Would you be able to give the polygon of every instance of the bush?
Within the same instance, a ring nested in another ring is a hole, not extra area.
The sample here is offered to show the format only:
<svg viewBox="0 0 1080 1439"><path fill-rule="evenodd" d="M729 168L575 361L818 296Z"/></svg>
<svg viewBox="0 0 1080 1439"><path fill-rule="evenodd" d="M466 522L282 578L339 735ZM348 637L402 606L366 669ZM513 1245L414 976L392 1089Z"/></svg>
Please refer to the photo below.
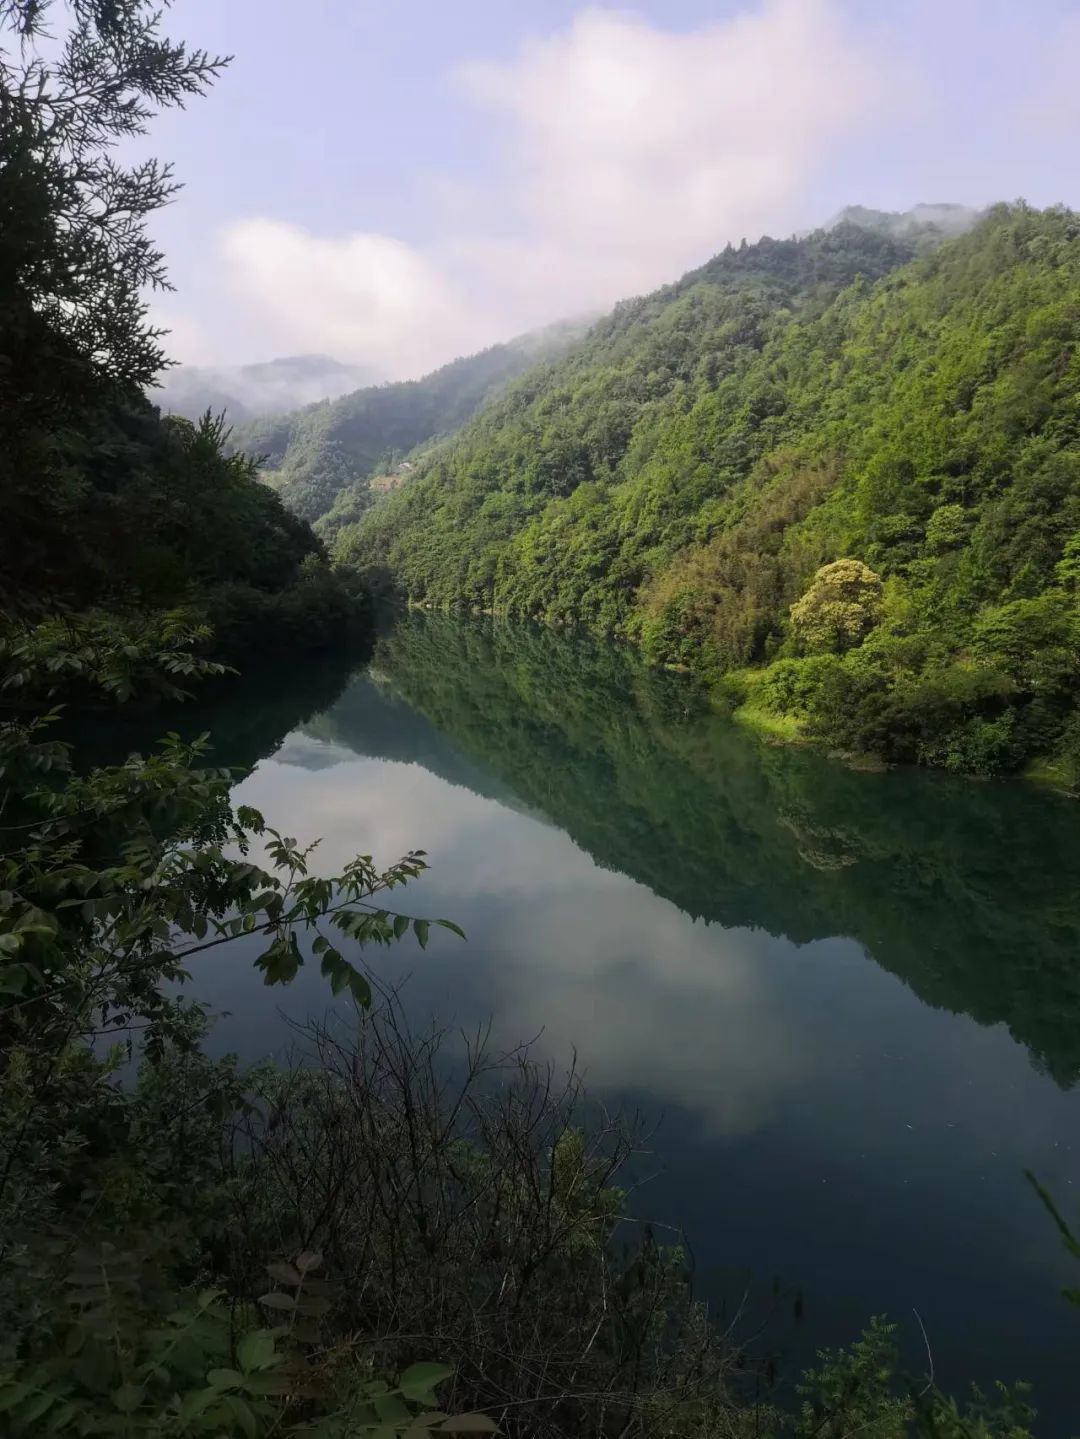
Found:
<svg viewBox="0 0 1080 1439"><path fill-rule="evenodd" d="M939 555L962 545L969 535L972 522L968 512L962 505L953 503L944 505L935 510L927 526L925 538L926 548L931 554Z"/></svg>
<svg viewBox="0 0 1080 1439"><path fill-rule="evenodd" d="M317 652L354 643L368 636L373 622L371 601L361 578L350 572L332 568L314 555L305 560L294 583L282 591L268 592L240 582L218 585L206 593L201 602L214 635L212 652L231 662L247 662L252 653Z"/></svg>
<svg viewBox="0 0 1080 1439"><path fill-rule="evenodd" d="M949 755L951 768L972 768L981 773L976 756L993 757L994 773L1005 767L1004 732L985 736L981 752L975 730L963 738L961 733L970 720L996 719L1014 697L1015 688L1005 675L969 665L937 663L920 672L892 672L881 663L880 653L865 657L870 663L861 663L855 654L821 671L810 714L810 733L849 750L875 753L895 763L934 763ZM963 755L970 755L973 765L965 765Z"/></svg>
<svg viewBox="0 0 1080 1439"><path fill-rule="evenodd" d="M762 707L772 713L800 716L814 712L827 677L841 661L829 654L802 658L777 660L766 670L754 693Z"/></svg>

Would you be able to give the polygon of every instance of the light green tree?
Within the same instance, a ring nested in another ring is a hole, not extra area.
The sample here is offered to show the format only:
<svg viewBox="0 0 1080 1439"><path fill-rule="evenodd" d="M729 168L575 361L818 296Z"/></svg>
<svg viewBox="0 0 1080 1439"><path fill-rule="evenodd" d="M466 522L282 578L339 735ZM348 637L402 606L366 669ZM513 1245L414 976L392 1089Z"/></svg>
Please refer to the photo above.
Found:
<svg viewBox="0 0 1080 1439"><path fill-rule="evenodd" d="M846 557L819 568L809 589L791 608L790 613L793 628L802 648L812 653L845 651L860 643L880 619L884 589L880 577L860 560Z"/></svg>

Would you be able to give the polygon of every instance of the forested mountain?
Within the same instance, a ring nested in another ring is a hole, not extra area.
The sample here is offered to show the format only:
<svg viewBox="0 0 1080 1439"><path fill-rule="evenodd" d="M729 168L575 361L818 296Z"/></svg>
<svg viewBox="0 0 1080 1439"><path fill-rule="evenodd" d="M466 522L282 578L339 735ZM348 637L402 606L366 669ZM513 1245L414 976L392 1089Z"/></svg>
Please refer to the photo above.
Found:
<svg viewBox="0 0 1080 1439"><path fill-rule="evenodd" d="M637 640L654 662L690 666L759 715L842 746L959 769L993 773L1047 755L1065 779L1080 757L1078 589L1080 582L1080 302L1080 217L1063 209L1036 212L1023 205L996 207L971 231L911 260L919 232L899 238L847 222L805 238L730 249L672 287L620 306L563 361L523 378L340 541L339 553L357 564L389 568L403 591L427 604L463 604L591 627Z"/></svg>
<svg viewBox="0 0 1080 1439"><path fill-rule="evenodd" d="M358 517L370 502L368 480L400 463L416 447L456 430L512 379L539 362L563 353L582 333L584 326L565 322L451 362L419 380L372 386L283 416L260 418L234 431L232 445L263 463L263 475L293 512L312 522L336 507L332 520L322 528L331 530Z"/></svg>
<svg viewBox="0 0 1080 1439"><path fill-rule="evenodd" d="M209 408L215 415L224 412L230 424L239 424L259 416L282 413L310 403L333 398L377 380L371 367L343 363L331 357L317 354L281 357L267 362L238 366L211 367L180 365L165 370L149 397L165 412L197 421Z"/></svg>

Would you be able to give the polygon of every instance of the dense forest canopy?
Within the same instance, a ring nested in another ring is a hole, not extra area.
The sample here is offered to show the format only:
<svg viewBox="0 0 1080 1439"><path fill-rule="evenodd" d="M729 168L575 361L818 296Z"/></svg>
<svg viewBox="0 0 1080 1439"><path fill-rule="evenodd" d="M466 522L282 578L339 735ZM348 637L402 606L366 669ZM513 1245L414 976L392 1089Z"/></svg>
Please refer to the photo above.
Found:
<svg viewBox="0 0 1080 1439"><path fill-rule="evenodd" d="M594 628L636 640L654 662L689 666L770 722L787 722L837 745L964 770L995 772L1044 756L1066 782L1076 773L1080 728L1074 707L1079 661L1076 573L1080 547L1079 362L1080 218L1065 209L1037 212L1019 204L993 208L973 230L912 259L926 238L917 229L897 236L849 222L808 237L729 249L672 287L618 307L565 360L524 377L339 540L339 555L361 566L389 566L404 594L431 605L459 604ZM869 578L849 593L828 567L841 560L861 563Z"/></svg>

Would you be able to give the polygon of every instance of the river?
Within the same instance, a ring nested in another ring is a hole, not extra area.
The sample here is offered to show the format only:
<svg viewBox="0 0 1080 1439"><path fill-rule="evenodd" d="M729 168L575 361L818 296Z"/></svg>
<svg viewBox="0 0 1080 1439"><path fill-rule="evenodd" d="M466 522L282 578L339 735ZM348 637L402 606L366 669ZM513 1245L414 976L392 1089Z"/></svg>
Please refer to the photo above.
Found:
<svg viewBox="0 0 1080 1439"><path fill-rule="evenodd" d="M955 1393L969 1380L1032 1380L1042 1434L1068 1434L1076 1403L1080 1316L1058 1293L1080 1277L1023 1173L1030 1168L1080 1222L1080 845L1080 807L1021 783L990 785L917 772L857 773L812 751L769 746L708 710L692 681L645 670L631 654L583 638L492 623L410 614L379 640L369 664L352 673L338 665L237 684L214 705L193 705L168 723L215 732L218 759L248 770L235 795L299 839L323 836L317 862L328 872L359 851L388 862L419 845L433 868L399 900L414 913L449 916L466 930L467 942L439 930L423 953L412 940L369 957L380 977L402 988L411 1014L470 1029L490 1018L498 1043L532 1039L535 1054L564 1064L574 1049L592 1092L610 1104L639 1109L652 1127L652 1180L636 1198L639 1213L687 1232L700 1292L725 1314L748 1293L744 1324L789 1372L819 1345L850 1341L872 1313L895 1319L907 1359L923 1366L928 1342L938 1383ZM324 1012L329 995L313 966L288 991L263 988L242 951L200 966L192 989L219 1012L212 1045L256 1059L294 1040L288 1021Z"/></svg>

